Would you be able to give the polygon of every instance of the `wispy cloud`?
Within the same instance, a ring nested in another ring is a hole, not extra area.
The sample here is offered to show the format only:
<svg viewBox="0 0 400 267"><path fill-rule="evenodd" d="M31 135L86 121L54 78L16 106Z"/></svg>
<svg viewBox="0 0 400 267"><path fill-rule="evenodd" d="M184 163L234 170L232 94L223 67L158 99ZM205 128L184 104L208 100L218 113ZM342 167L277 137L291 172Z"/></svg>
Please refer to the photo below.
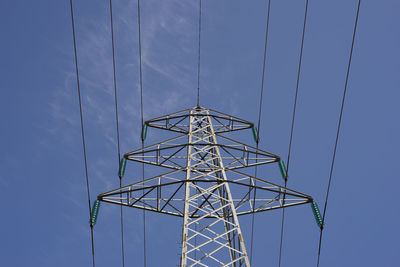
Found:
<svg viewBox="0 0 400 267"><path fill-rule="evenodd" d="M143 69L144 113L145 119L193 106L192 100L196 90L197 59L196 55L197 35L197 6L191 1L169 0L171 1L143 1L141 12ZM110 26L108 20L81 17L76 24L79 69L88 154L92 193L105 191L114 188L117 184L115 175L117 167L116 156L116 135L112 59ZM138 39L136 1L129 1L127 5L114 6L117 76L120 124L122 147L129 146L129 148L139 147L140 123L140 101ZM70 64L63 67L64 81L54 90L52 100L48 107L53 119L48 130L50 134L74 145L80 140L80 131L79 110L76 89L76 79L74 67ZM65 197L80 208L86 208L84 203L77 203L72 196L82 193L82 184L68 186L70 192ZM73 58L72 42L63 49L66 58ZM81 155L71 155L75 157L81 157Z"/></svg>

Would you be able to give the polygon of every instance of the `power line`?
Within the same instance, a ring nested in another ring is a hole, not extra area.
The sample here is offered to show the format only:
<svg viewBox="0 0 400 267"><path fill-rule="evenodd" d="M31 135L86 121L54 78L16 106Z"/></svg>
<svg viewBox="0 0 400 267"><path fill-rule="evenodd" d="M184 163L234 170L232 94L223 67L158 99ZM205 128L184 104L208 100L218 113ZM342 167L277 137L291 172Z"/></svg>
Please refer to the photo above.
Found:
<svg viewBox="0 0 400 267"><path fill-rule="evenodd" d="M294 126L296 113L298 94L299 84L301 73L302 59L303 55L304 39L305 35L306 25L308 10L308 0L306 0L304 16L302 33L301 46L300 50L298 67L296 84L295 97L293 107L291 127L290 137L289 144L287 162L286 166L286 170L285 189L287 186L287 179L289 171L291 150L294 130ZM280 246L278 266L280 267L281 265L282 252L283 244L284 228L285 212L285 208L282 209L281 231L280 242ZM285 203L286 192L285 190L283 197L283 203Z"/></svg>
<svg viewBox="0 0 400 267"><path fill-rule="evenodd" d="M326 195L322 219L322 225L320 231L320 235L318 251L317 267L319 266L320 259L320 255L322 240L323 228L325 220L326 213L331 183L334 166L335 161L338 142L340 131L343 112L345 100L347 89L348 81L350 70L353 51L356 33L358 22L361 0L358 0L358 4L357 8L356 15L353 32L351 48L348 63L345 82L342 100L341 105L339 118L334 148L328 184Z"/></svg>
<svg viewBox="0 0 400 267"><path fill-rule="evenodd" d="M301 45L298 67L297 77L295 94L295 98L293 108L292 120L290 137L288 153L287 164L287 172L289 168L290 158L292 143L294 128L295 119L297 103L298 93L299 84L301 73L301 69L303 53L304 41L306 26L307 17L308 11L308 0L306 0L305 10L304 17L302 34Z"/></svg>
<svg viewBox="0 0 400 267"><path fill-rule="evenodd" d="M198 66L197 92L197 106L199 106L200 88L200 58L201 48L200 50L201 44L201 28L202 10L202 0L199 0L199 8L198 27ZM197 250L195 250L194 253L195 253L194 256L195 260L197 260ZM195 236L195 246L197 246L197 236ZM195 229L197 232L197 224L195 224Z"/></svg>
<svg viewBox="0 0 400 267"><path fill-rule="evenodd" d="M200 68L201 50L201 29L202 10L202 0L199 0L199 19L198 28L199 26L198 33L198 70L197 89L197 106L199 106L200 90Z"/></svg>
<svg viewBox="0 0 400 267"><path fill-rule="evenodd" d="M259 109L258 120L258 133L259 135L261 120L262 109L263 99L264 84L265 76L266 61L268 42L269 25L270 13L270 5L271 1L269 0L268 1L267 19L266 24L265 40L264 51L263 63L262 74L261 84L260 95Z"/></svg>
<svg viewBox="0 0 400 267"><path fill-rule="evenodd" d="M111 31L112 49L113 69L114 92L115 108L116 128L117 138L118 158L118 163L119 165L121 159L120 146L119 122L118 109L117 89L116 76L115 52L114 39L114 34L113 17L112 4L112 0L109 1L110 9L110 17Z"/></svg>
<svg viewBox="0 0 400 267"><path fill-rule="evenodd" d="M115 55L114 38L114 32L113 17L112 4L112 0L109 1L110 13L110 19L112 47L113 70L114 92L115 108L116 128L117 138L118 160L118 166L121 162L120 143L119 125L118 106L117 92L116 73ZM120 208L121 240L121 249L122 265L123 267L125 266L124 243L124 236L123 217L123 213L122 204ZM118 177L120 178L120 187L122 187L122 177ZM121 198L122 198L122 193L120 194Z"/></svg>
<svg viewBox="0 0 400 267"><path fill-rule="evenodd" d="M137 1L138 24L138 30L139 52L139 68L140 78L139 76L140 84L140 103L141 123L142 128L144 124L143 103L143 97L142 66L142 57L141 36L141 28L140 7L140 0ZM144 267L146 267L147 263L146 256L146 213L144 209L143 211L143 247ZM144 182L144 163L142 163L142 179ZM144 147L144 140L142 137L142 150Z"/></svg>
<svg viewBox="0 0 400 267"><path fill-rule="evenodd" d="M257 136L259 136L261 122L261 118L262 110L264 85L265 75L266 61L268 42L269 25L270 13L270 5L271 1L269 0L268 0L267 17L266 23L265 40L264 50L263 61L262 73L261 84L260 93L259 112L258 117L257 132ZM252 263L253 250L254 232L255 219L255 215L253 212L252 216L251 229L251 237L250 258L250 263ZM256 146L258 150L259 143L259 139L256 140ZM253 176L257 177L257 166L255 166L255 175ZM254 189L254 199L255 197L256 192Z"/></svg>
<svg viewBox="0 0 400 267"><path fill-rule="evenodd" d="M144 267L146 267L147 263L146 254L146 213L144 209L143 212L143 249L144 263ZM144 163L142 163L142 181L144 181ZM144 141L142 141L142 151L144 147ZM143 191L144 193L144 188Z"/></svg>
<svg viewBox="0 0 400 267"><path fill-rule="evenodd" d="M140 0L138 0L137 3L138 23L138 29L139 55L139 71L140 77L139 75L140 89L140 103L141 121L142 126L144 122L143 115L143 92L142 73L142 56L141 37L141 27L140 8Z"/></svg>
<svg viewBox="0 0 400 267"><path fill-rule="evenodd" d="M86 147L85 140L84 125L82 107L81 95L80 86L79 75L77 55L76 40L75 29L73 9L72 0L70 0L70 10L72 25L73 38L74 50L74 54L76 74L78 94L80 113L81 131L84 159L85 173L86 179L87 195L88 201L89 215L90 223L92 220L91 207L90 194L90 190L88 172L87 164ZM94 237L93 226L94 225L90 224L91 239L91 243L92 259L93 267L95 267L95 258Z"/></svg>

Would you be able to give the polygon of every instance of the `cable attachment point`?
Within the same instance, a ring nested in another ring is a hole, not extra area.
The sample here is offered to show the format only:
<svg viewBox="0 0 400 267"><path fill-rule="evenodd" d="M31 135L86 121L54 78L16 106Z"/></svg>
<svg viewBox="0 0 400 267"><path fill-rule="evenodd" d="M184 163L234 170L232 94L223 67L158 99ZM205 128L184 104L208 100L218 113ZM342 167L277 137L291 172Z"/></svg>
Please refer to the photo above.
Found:
<svg viewBox="0 0 400 267"><path fill-rule="evenodd" d="M124 175L126 167L126 159L127 158L123 157L120 162L119 170L118 174L120 179L122 179L122 178Z"/></svg>
<svg viewBox="0 0 400 267"><path fill-rule="evenodd" d="M311 204L311 207L317 224L320 228L322 231L323 227L323 221L320 211L316 202L314 200Z"/></svg>
<svg viewBox="0 0 400 267"><path fill-rule="evenodd" d="M93 229L93 227L96 223L99 209L100 205L100 201L98 200L97 199L94 203L91 215L90 221L90 225Z"/></svg>
<svg viewBox="0 0 400 267"><path fill-rule="evenodd" d="M258 131L256 126L253 126L252 130L253 134L253 137L256 143L258 144L259 140L259 136Z"/></svg>
<svg viewBox="0 0 400 267"><path fill-rule="evenodd" d="M284 181L287 181L287 172L285 167L284 162L283 160L279 160L279 166L282 177Z"/></svg>
<svg viewBox="0 0 400 267"><path fill-rule="evenodd" d="M143 124L142 129L141 135L141 139L143 142L146 138L147 134L147 124Z"/></svg>

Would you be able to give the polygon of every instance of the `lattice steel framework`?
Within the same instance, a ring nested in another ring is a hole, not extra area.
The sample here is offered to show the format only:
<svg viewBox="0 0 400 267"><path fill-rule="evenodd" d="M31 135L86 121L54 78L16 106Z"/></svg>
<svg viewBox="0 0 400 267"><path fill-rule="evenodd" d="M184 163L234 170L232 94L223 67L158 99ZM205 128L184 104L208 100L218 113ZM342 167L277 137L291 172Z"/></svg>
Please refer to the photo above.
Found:
<svg viewBox="0 0 400 267"><path fill-rule="evenodd" d="M124 159L171 169L172 171L98 195L98 199L105 202L183 217L181 267L192 266L250 266L248 256L237 216L313 202L311 197L245 173L239 170L258 165L280 162L279 156L236 141L220 134L254 127L252 123L223 113L197 106L192 108L147 121L144 125L183 134L168 140L125 154Z"/></svg>

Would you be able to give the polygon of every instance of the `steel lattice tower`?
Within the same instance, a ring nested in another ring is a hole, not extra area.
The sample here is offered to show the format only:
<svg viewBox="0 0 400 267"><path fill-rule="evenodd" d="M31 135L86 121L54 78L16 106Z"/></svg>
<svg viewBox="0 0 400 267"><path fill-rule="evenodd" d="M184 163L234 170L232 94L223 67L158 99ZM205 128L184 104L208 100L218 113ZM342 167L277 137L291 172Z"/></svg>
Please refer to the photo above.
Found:
<svg viewBox="0 0 400 267"><path fill-rule="evenodd" d="M280 157L226 137L223 133L253 128L253 123L222 113L197 106L196 107L146 121L142 131L142 139L146 136L147 127L153 127L179 133L182 135L125 154L120 165L120 176L124 173L126 160L129 160L171 169L173 170L99 195L97 200L131 207L183 217L181 267L192 266L250 266L248 256L237 216L313 202L311 197L245 173L239 170L264 164L275 164L280 167L285 180L286 176Z"/></svg>

